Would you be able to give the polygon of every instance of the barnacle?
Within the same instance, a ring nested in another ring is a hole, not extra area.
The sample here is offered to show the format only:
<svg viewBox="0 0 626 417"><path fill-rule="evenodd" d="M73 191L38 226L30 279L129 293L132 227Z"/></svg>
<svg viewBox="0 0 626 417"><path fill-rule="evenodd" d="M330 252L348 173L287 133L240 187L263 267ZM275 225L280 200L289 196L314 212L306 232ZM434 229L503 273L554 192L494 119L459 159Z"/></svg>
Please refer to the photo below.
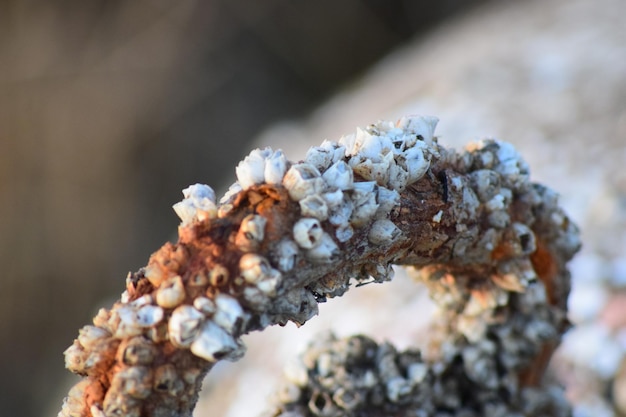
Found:
<svg viewBox="0 0 626 417"><path fill-rule="evenodd" d="M178 242L165 244L151 256L147 266L128 276L122 298L109 309L100 309L92 324L81 329L76 341L65 351L66 368L86 377L69 392L59 416L191 416L203 377L219 359L236 360L245 353L242 334L291 321L301 325L318 313L317 303L343 294L354 283L385 282L393 277L392 265L409 265L416 280L424 283L442 311L441 320L433 324L432 352L403 351L361 335L345 339L322 337L287 372L287 382L279 392L272 416L358 416L403 415L514 416L567 415L568 409L562 393L541 381L546 362L567 326L566 311L569 277L565 264L579 248L578 230L558 206L555 192L529 181L529 167L511 145L492 139L473 144L460 154L442 147L434 135L437 118L408 116L395 123L382 121L309 150L303 163L290 163L281 151L255 149L235 168L237 180L218 203L211 187L196 183L183 191L184 199L173 207L181 219Z"/></svg>

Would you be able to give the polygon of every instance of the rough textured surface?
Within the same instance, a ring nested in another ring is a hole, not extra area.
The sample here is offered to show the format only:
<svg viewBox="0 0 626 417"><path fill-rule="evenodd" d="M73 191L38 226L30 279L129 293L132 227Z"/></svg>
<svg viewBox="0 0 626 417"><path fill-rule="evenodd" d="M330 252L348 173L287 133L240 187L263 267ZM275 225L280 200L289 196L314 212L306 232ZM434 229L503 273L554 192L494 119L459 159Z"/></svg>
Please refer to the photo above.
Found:
<svg viewBox="0 0 626 417"><path fill-rule="evenodd" d="M578 231L558 206L555 193L529 181L528 167L511 145L493 140L481 141L458 153L440 146L433 132L438 119L430 117L404 117L395 124L380 121L334 142L326 141L309 152L305 160L294 164L272 149L254 150L237 167L238 180L218 204L209 186L196 185L184 190L185 199L174 206L182 221L177 244L168 243L152 255L147 266L127 277L127 290L110 310L102 309L66 352L67 368L86 377L72 389L59 416L114 416L191 415L203 377L219 359L238 360L246 350L239 337L248 332L291 321L301 325L317 313L317 302L344 294L352 284L391 280L391 263L415 267L446 313L434 341L451 354L431 361L434 373L467 375L482 396L448 405L433 396L433 406L418 403L411 405L427 413L438 408L484 412L498 398L497 410L515 410L530 414L552 409L567 413L566 403L556 394L546 398L539 389L546 363L567 325L565 318L569 279L565 264L579 248ZM333 403L348 411L367 408L370 400L351 390L350 382L331 378L327 393L311 390L308 409L318 415L332 415L329 394L345 393ZM411 391L391 352L379 354L379 380L386 388L386 397L381 399L381 410L403 410L401 398ZM484 360L496 352L497 362L485 369ZM528 392L535 392L536 401L523 401ZM466 387L458 387L458 398L468 395Z"/></svg>

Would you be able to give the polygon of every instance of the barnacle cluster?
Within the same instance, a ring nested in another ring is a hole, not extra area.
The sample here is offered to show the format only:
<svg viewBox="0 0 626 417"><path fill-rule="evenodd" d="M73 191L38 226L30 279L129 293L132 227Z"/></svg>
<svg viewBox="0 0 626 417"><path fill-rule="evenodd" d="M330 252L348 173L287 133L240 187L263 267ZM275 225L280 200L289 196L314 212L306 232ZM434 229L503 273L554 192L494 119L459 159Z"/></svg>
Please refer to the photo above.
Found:
<svg viewBox="0 0 626 417"><path fill-rule="evenodd" d="M288 414L292 404L305 415L348 415L369 400L379 407L420 406L427 415L439 406L435 397L425 400L421 394L433 387L420 387L424 378L460 373L489 392L507 389L510 404L518 404L523 393L540 383L538 377L519 376L546 358L541 353L557 344L566 323L564 317L568 278L564 265L578 248L577 231L558 207L553 193L528 181L528 167L510 145L494 140L485 141L459 154L441 147L433 133L437 119L430 117L404 117L395 124L381 121L335 142L327 141L309 150L304 160L290 163L281 151L254 149L236 168L237 180L219 202L210 186L195 184L183 191L184 199L173 207L181 220L178 243L167 243L151 256L147 266L128 276L122 298L110 309L102 309L65 353L67 369L86 377L70 391L59 416L190 416L203 378L217 360L238 360L246 352L239 336L275 324L303 324L318 312L316 303L343 294L353 282L385 281L392 278L392 263L413 266L442 307L445 318L433 343L449 347L445 360L425 363L416 352L405 354L362 337L319 346L300 374L303 380L287 388L283 411ZM361 353L334 353L324 350L352 346ZM459 402L444 407L466 406L459 392ZM368 386L351 384L352 375ZM480 401L491 401L493 394L485 394ZM341 368L348 380L333 372Z"/></svg>

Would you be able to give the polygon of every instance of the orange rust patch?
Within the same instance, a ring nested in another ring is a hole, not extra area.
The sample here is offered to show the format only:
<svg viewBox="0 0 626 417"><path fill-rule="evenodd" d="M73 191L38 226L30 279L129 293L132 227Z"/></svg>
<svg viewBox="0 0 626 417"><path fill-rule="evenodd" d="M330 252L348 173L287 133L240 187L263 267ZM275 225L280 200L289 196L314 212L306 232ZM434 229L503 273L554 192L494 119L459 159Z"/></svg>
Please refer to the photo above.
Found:
<svg viewBox="0 0 626 417"><path fill-rule="evenodd" d="M519 381L521 386L539 386L552 356L557 346L557 343L545 343L541 350L528 367L522 370L519 374Z"/></svg>
<svg viewBox="0 0 626 417"><path fill-rule="evenodd" d="M101 406L104 399L105 393L105 388L98 380L94 380L89 386L85 388L84 395L86 405L88 410L95 404ZM90 410L88 415L91 414Z"/></svg>
<svg viewBox="0 0 626 417"><path fill-rule="evenodd" d="M555 300L556 288L556 279L558 279L558 272L559 268L557 263L543 241L537 239L537 249L530 257L533 267L539 278L544 284L549 303L552 305L557 305L559 300Z"/></svg>

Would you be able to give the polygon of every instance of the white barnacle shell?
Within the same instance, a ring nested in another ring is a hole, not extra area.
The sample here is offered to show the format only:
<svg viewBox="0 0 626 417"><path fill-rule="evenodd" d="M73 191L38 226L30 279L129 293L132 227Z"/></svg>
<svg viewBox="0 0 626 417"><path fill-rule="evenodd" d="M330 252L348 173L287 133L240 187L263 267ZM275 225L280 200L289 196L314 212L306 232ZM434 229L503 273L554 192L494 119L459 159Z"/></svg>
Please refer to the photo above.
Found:
<svg viewBox="0 0 626 417"><path fill-rule="evenodd" d="M430 161L425 158L423 146L416 145L402 153L405 158L405 163L408 174L408 183L412 183L417 181L422 178L427 171L430 165Z"/></svg>
<svg viewBox="0 0 626 417"><path fill-rule="evenodd" d="M114 336L118 338L124 338L141 334L143 330L139 322L136 309L128 305L124 305L114 310L114 314L112 315L111 320L120 319L115 330Z"/></svg>
<svg viewBox="0 0 626 417"><path fill-rule="evenodd" d="M399 236L401 232L399 228L391 221L387 219L378 219L373 223L368 235L369 242L379 245L383 244L390 243L397 237Z"/></svg>
<svg viewBox="0 0 626 417"><path fill-rule="evenodd" d="M351 216L355 206L354 202L346 196L342 199L341 203L332 209L329 215L329 222L335 226L341 227L345 227L349 225L349 220Z"/></svg>
<svg viewBox="0 0 626 417"><path fill-rule="evenodd" d="M234 298L228 295L220 293L215 298L215 302L217 310L213 317L213 321L227 331L232 332L243 322L244 316L244 312L238 301Z"/></svg>
<svg viewBox="0 0 626 417"><path fill-rule="evenodd" d="M270 155L265 161L264 170L264 178L266 183L271 184L280 184L282 181L286 171L287 167L287 158L281 150L277 150Z"/></svg>
<svg viewBox="0 0 626 417"><path fill-rule="evenodd" d="M293 230L294 239L299 246L305 249L311 249L318 245L324 232L318 220L313 218L302 218L295 223Z"/></svg>
<svg viewBox="0 0 626 417"><path fill-rule="evenodd" d="M190 350L195 355L210 362L215 362L221 359L235 360L242 356L244 350L242 346L238 344L234 337L225 329L212 321L206 321L202 326L196 338L191 345Z"/></svg>
<svg viewBox="0 0 626 417"><path fill-rule="evenodd" d="M388 184L391 188L400 192L404 190L408 182L409 177L409 173L401 166L396 163L390 165L389 172L389 180Z"/></svg>
<svg viewBox="0 0 626 417"><path fill-rule="evenodd" d="M216 312L216 306L213 300L206 297L201 296L194 299L193 306L199 311L206 315L212 314Z"/></svg>
<svg viewBox="0 0 626 417"><path fill-rule="evenodd" d="M166 393L173 397L177 396L184 390L184 384L182 380L179 376L174 365L169 362L158 367L154 372L154 377L153 386L155 391Z"/></svg>
<svg viewBox="0 0 626 417"><path fill-rule="evenodd" d="M218 209L218 217L224 217L232 207L231 205L227 204L236 194L240 193L243 189L241 185L237 181L236 183L231 184L228 190L220 200L220 206Z"/></svg>
<svg viewBox="0 0 626 417"><path fill-rule="evenodd" d="M327 140L324 140L320 146L320 148L327 150L332 154L332 158L331 163L333 164L344 158L346 153L346 147L341 145L335 142Z"/></svg>
<svg viewBox="0 0 626 417"><path fill-rule="evenodd" d="M252 253L247 253L240 258L239 265L241 275L245 280L246 282L254 284L272 276L272 269L267 259L260 255Z"/></svg>
<svg viewBox="0 0 626 417"><path fill-rule="evenodd" d="M418 140L423 140L428 145L432 144L435 129L439 120L437 117L429 116L418 116L412 115L410 116L405 116L400 119L397 124L399 128L403 129L408 133L414 134Z"/></svg>
<svg viewBox="0 0 626 417"><path fill-rule="evenodd" d="M188 305L183 305L178 307L173 311L168 323L168 329L170 341L177 347L189 347L193 341L204 319L204 315L193 307Z"/></svg>
<svg viewBox="0 0 626 417"><path fill-rule="evenodd" d="M158 305L164 308L173 308L179 305L185 299L185 291L181 276L174 276L165 281L157 290L156 295L156 301Z"/></svg>
<svg viewBox="0 0 626 417"><path fill-rule="evenodd" d="M330 188L336 188L340 190L352 189L353 179L353 171L351 167L345 162L343 160L339 160L328 168L323 174L322 177L326 183Z"/></svg>
<svg viewBox="0 0 626 417"><path fill-rule="evenodd" d="M243 251L252 251L257 249L263 240L265 227L267 220L260 215L250 214L243 219L235 239L235 244Z"/></svg>
<svg viewBox="0 0 626 417"><path fill-rule="evenodd" d="M290 196L293 200L298 201L309 195L318 194L323 191L324 182L320 176L320 172L313 165L306 163L299 163L291 166L287 172L283 179L283 184L287 189Z"/></svg>
<svg viewBox="0 0 626 417"><path fill-rule="evenodd" d="M369 158L363 159L359 156L356 156L350 159L349 163L355 173L367 180L374 181L382 185L386 185L390 177L390 167L394 162L392 153L388 153L380 156L377 162Z"/></svg>
<svg viewBox="0 0 626 417"><path fill-rule="evenodd" d="M312 147L308 149L306 154L305 161L310 164L316 167L318 170L323 171L327 169L332 162L334 154L334 152L332 149L321 147Z"/></svg>
<svg viewBox="0 0 626 417"><path fill-rule="evenodd" d="M289 239L282 239L276 246L273 253L273 257L275 262L278 266L279 270L285 272L289 271L295 267L296 262L299 251L298 245L293 241Z"/></svg>
<svg viewBox="0 0 626 417"><path fill-rule="evenodd" d="M114 375L111 381L111 391L117 391L134 398L141 399L147 398L152 393L152 374L149 368L144 366L131 366L121 370Z"/></svg>
<svg viewBox="0 0 626 417"><path fill-rule="evenodd" d="M265 162L272 152L269 148L263 150L257 149L252 150L248 156L236 166L236 173L238 182L244 190L247 189L256 184L260 184L264 182Z"/></svg>
<svg viewBox="0 0 626 417"><path fill-rule="evenodd" d="M81 346L87 349L91 348L99 342L103 340L111 337L111 333L105 329L96 326L90 325L86 325L79 330L78 342L79 342Z"/></svg>
<svg viewBox="0 0 626 417"><path fill-rule="evenodd" d="M331 236L326 233L323 233L317 245L311 249L307 250L306 255L308 259L314 262L323 263L331 262L336 259L340 255L340 251L337 245Z"/></svg>
<svg viewBox="0 0 626 417"><path fill-rule="evenodd" d="M299 201L300 206L302 215L304 216L317 218L321 221L328 219L328 207L324 199L320 195L314 194L316 195L310 195L306 197Z"/></svg>
<svg viewBox="0 0 626 417"><path fill-rule="evenodd" d="M400 198L399 193L395 190L391 190L387 188L383 187L378 187L377 202L379 205L376 215L378 217L386 217L396 205L398 205Z"/></svg>
<svg viewBox="0 0 626 417"><path fill-rule="evenodd" d="M350 222L353 226L358 227L363 225L369 221L371 217L375 214L378 208L378 204L376 201L376 186L375 182L359 182L354 184L354 188L352 196L352 200L354 204L354 209L350 218Z"/></svg>
<svg viewBox="0 0 626 417"><path fill-rule="evenodd" d="M337 228L335 232L335 235L340 242L345 242L349 240L353 235L354 234L354 230L351 225L347 224L337 227Z"/></svg>
<svg viewBox="0 0 626 417"><path fill-rule="evenodd" d="M139 326L144 327L150 327L160 323L164 316L164 311L160 306L148 305L143 305L137 309L137 322Z"/></svg>
<svg viewBox="0 0 626 417"><path fill-rule="evenodd" d="M329 192L322 194L322 197L326 203L328 208L333 209L339 206L343 201L343 192L340 188L336 190L331 192Z"/></svg>
<svg viewBox="0 0 626 417"><path fill-rule="evenodd" d="M142 336L130 338L123 349L121 357L123 363L127 365L150 365L156 356L156 347L150 340Z"/></svg>
<svg viewBox="0 0 626 417"><path fill-rule="evenodd" d="M174 210L181 219L183 225L191 224L195 221L202 221L206 219L211 219L217 217L217 210L215 193L210 186L202 184L194 184L183 190L184 199L173 206Z"/></svg>

